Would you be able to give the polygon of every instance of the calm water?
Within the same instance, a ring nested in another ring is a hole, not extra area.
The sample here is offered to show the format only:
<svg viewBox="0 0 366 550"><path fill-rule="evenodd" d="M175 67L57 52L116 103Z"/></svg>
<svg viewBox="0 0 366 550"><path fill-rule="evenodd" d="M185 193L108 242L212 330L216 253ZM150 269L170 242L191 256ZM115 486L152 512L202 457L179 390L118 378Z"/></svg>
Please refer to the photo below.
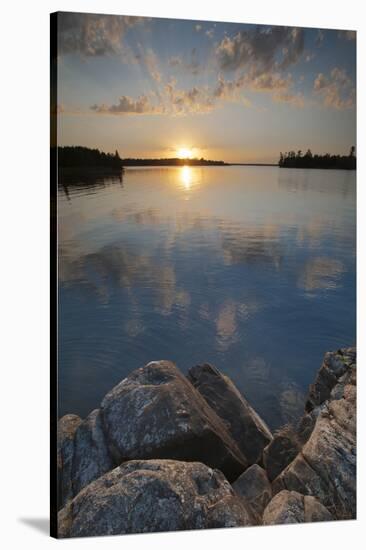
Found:
<svg viewBox="0 0 366 550"><path fill-rule="evenodd" d="M324 351L355 344L355 173L338 171L294 170L265 167L169 167L126 169L122 181L114 177L91 179L87 185L74 185L59 189L59 373L60 415L71 412L84 416L97 406L105 393L132 370L156 359L172 359L183 371L200 362L211 362L232 378L242 392L272 428L295 418L303 409L305 391L320 365Z"/></svg>

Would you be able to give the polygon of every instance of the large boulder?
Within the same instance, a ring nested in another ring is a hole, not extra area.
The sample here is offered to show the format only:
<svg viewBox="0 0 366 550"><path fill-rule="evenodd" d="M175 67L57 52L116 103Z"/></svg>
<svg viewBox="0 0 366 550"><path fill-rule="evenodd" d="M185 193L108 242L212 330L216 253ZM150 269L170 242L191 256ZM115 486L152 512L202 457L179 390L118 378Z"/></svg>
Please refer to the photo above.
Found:
<svg viewBox="0 0 366 550"><path fill-rule="evenodd" d="M110 455L102 425L100 412L97 408L89 414L89 415L78 427L75 434L74 445L74 452L72 464L73 494L74 496L85 486L116 466L113 461Z"/></svg>
<svg viewBox="0 0 366 550"><path fill-rule="evenodd" d="M73 414L69 414L64 416L59 420L57 430L57 466L58 488L58 508L64 506L67 501L73 497L72 476L72 467L74 452L74 439L75 433L82 421L79 416Z"/></svg>
<svg viewBox="0 0 366 550"><path fill-rule="evenodd" d="M261 460L263 450L272 439L272 435L269 429L265 423L244 398L229 378L221 373L218 369L208 364L198 365L190 369L188 375L189 380L205 399L209 405L216 413L220 417L225 421L230 434L237 444L239 448L250 464L256 463Z"/></svg>
<svg viewBox="0 0 366 550"><path fill-rule="evenodd" d="M201 395L177 368L174 364L168 361L156 361L134 371L107 394L101 404L102 420L111 455L116 464L133 459L147 459L160 458L203 462L212 467L220 469L230 481L236 479L248 466L246 458L235 443L222 419L216 414Z"/></svg>
<svg viewBox="0 0 366 550"><path fill-rule="evenodd" d="M348 354L352 359L334 386L329 391L329 399L320 403L313 411L317 410L314 427L307 441L295 459L274 481L272 486L274 494L284 489L294 490L306 495L312 495L319 499L337 519L351 519L356 517L356 375L355 358L353 354Z"/></svg>
<svg viewBox="0 0 366 550"><path fill-rule="evenodd" d="M148 461L133 461L125 463L106 474L83 489L59 514L59 537L92 536L208 528L233 527L251 525L251 518L241 499L237 497L223 474L200 463L165 460L152 460Z"/></svg>
<svg viewBox="0 0 366 550"><path fill-rule="evenodd" d="M296 432L291 425L287 425L276 431L272 440L269 444L263 451L263 463L270 481L272 481L285 469L287 465L291 463L297 455L300 449L298 438Z"/></svg>
<svg viewBox="0 0 366 550"><path fill-rule="evenodd" d="M328 510L315 498L311 496L305 496L294 491L283 490L274 497L267 506L263 515L263 525L287 524L309 522L330 521L334 519Z"/></svg>
<svg viewBox="0 0 366 550"><path fill-rule="evenodd" d="M264 469L257 464L253 464L233 483L232 487L239 497L243 498L245 503L249 505L256 517L261 518L265 508L272 498L272 488L266 473Z"/></svg>

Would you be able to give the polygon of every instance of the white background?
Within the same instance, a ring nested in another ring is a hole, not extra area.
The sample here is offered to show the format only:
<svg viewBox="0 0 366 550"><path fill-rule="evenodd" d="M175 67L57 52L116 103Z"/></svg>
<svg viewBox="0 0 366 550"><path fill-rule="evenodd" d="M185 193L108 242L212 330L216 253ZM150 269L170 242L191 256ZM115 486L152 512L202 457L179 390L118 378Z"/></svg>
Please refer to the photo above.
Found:
<svg viewBox="0 0 366 550"><path fill-rule="evenodd" d="M362 340L365 335L365 261L365 129L365 20L361 0L344 2L327 0L287 1L256 0L252 3L236 0L216 2L209 0L176 2L129 0L124 1L92 0L29 1L5 0L1 8L0 50L1 54L1 112L0 137L1 141L0 252L1 376L0 483L0 545L4 548L42 549L62 545L68 548L122 548L176 549L208 545L212 548L258 548L262 546L285 549L358 548L366 537L365 522L365 377L362 372L365 365L365 346ZM49 224L49 13L58 10L157 16L350 29L358 30L358 232L358 459L358 521L307 525L251 528L58 541L48 538L49 471Z"/></svg>

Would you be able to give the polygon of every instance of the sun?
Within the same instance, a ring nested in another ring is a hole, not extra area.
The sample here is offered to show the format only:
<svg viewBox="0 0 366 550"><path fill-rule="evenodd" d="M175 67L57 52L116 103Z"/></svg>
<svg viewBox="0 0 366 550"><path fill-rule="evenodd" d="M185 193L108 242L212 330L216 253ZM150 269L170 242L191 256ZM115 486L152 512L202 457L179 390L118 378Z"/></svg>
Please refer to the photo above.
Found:
<svg viewBox="0 0 366 550"><path fill-rule="evenodd" d="M182 147L177 150L177 156L182 159L189 159L193 157L193 150L190 148Z"/></svg>

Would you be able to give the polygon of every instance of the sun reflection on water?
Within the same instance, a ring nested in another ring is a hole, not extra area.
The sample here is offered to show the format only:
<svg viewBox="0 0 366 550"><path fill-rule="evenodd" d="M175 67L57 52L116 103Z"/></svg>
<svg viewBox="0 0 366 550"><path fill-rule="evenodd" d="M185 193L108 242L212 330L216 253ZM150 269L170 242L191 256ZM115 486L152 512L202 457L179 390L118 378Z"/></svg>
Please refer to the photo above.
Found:
<svg viewBox="0 0 366 550"><path fill-rule="evenodd" d="M186 190L190 190L192 185L192 170L190 166L184 166L181 168L180 177L181 181L183 185Z"/></svg>

